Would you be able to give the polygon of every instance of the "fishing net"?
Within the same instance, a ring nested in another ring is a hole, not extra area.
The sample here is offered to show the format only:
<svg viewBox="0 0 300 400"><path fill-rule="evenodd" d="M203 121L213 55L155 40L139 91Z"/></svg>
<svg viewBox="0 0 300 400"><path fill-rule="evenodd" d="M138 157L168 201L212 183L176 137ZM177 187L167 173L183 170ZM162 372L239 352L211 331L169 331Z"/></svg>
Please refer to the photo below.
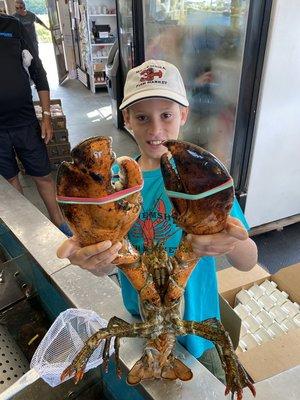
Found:
<svg viewBox="0 0 300 400"><path fill-rule="evenodd" d="M30 369L27 373L0 395L0 400L7 400L27 386L39 378L41 378L53 388L61 383L60 377L62 373L71 363L90 336L100 329L107 327L107 321L98 316L94 311L81 309L73 309L71 308L61 313L54 322L41 342L33 355L30 365ZM105 341L104 340L94 352L87 363L85 371L95 368L103 362L102 355ZM110 354L113 353L113 339L110 345Z"/></svg>

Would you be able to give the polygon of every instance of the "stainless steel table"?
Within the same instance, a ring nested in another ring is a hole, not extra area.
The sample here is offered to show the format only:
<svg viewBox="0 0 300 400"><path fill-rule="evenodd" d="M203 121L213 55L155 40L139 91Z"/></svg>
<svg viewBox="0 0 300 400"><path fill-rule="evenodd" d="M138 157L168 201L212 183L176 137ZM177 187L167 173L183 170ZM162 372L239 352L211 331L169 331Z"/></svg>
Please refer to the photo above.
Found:
<svg viewBox="0 0 300 400"><path fill-rule="evenodd" d="M4 223L34 258L53 284L75 307L80 308L92 309L106 320L115 315L129 322L133 320L132 316L126 311L123 305L119 286L114 281L108 277L99 278L69 263L67 259L60 260L56 256L56 248L66 238L49 220L0 176L0 217ZM194 376L192 380L186 383L157 381L141 383L140 388L145 397L157 400L188 400L195 399L224 400L224 386L192 356L183 347L178 344L177 349L186 364L192 369ZM300 366L299 366L256 384L257 400L283 400L287 398L294 400L300 400ZM126 369L130 369L142 353L142 340L136 339L125 339L121 341L120 358ZM250 391L245 389L243 399L247 400L252 398Z"/></svg>

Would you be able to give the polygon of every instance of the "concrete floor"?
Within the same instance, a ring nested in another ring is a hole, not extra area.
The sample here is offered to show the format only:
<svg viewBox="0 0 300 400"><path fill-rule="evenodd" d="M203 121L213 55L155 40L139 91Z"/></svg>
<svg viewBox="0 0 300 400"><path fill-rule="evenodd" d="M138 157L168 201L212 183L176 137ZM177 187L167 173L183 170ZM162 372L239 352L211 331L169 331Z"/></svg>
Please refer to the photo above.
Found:
<svg viewBox="0 0 300 400"><path fill-rule="evenodd" d="M52 45L40 44L40 56L47 72L51 93L51 98L57 98L61 99L63 107L67 120L67 126L69 133L69 139L72 147L85 138L96 135L110 135L113 139L113 148L117 155L127 155L131 156L137 153L137 147L134 140L127 132L116 129L113 125L111 117L111 112L110 99L106 90L102 89L95 94L88 90L82 83L77 80L68 80L60 86L58 82ZM285 228L281 231L274 231L259 235L253 238L257 245L259 250L259 263L273 273L286 266L296 263L300 263L300 222ZM35 188L33 183L29 177L22 176L21 180L26 197L47 216L47 211ZM217 259L218 269L225 268L229 265L224 257ZM36 98L36 92L33 97Z"/></svg>

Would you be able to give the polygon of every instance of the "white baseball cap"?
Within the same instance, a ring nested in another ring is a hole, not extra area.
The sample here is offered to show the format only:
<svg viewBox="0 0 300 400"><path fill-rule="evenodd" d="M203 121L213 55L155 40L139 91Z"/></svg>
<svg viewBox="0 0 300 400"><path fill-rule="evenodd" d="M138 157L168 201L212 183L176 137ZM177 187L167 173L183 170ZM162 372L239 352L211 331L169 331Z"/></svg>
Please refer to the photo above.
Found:
<svg viewBox="0 0 300 400"><path fill-rule="evenodd" d="M122 103L119 108L122 110L138 101L149 98L164 98L172 100L182 105L187 107L189 103L186 96L186 92L182 78L178 69L173 64L160 60L148 60L139 66L132 69L128 72L124 88L124 97Z"/></svg>

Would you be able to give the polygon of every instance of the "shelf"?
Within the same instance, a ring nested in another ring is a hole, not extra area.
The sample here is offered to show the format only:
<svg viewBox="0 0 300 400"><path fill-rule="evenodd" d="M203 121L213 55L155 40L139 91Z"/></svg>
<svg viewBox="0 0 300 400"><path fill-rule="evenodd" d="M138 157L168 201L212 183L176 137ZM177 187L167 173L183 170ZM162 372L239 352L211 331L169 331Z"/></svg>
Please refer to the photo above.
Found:
<svg viewBox="0 0 300 400"><path fill-rule="evenodd" d="M95 86L106 86L106 82L95 82L95 84L94 82Z"/></svg>
<svg viewBox="0 0 300 400"><path fill-rule="evenodd" d="M93 43L90 45L95 46L111 46L115 43Z"/></svg>
<svg viewBox="0 0 300 400"><path fill-rule="evenodd" d="M99 57L94 59L93 58L93 63L96 63L104 59L108 59L108 57Z"/></svg>
<svg viewBox="0 0 300 400"><path fill-rule="evenodd" d="M116 17L116 14L88 14L89 17Z"/></svg>

